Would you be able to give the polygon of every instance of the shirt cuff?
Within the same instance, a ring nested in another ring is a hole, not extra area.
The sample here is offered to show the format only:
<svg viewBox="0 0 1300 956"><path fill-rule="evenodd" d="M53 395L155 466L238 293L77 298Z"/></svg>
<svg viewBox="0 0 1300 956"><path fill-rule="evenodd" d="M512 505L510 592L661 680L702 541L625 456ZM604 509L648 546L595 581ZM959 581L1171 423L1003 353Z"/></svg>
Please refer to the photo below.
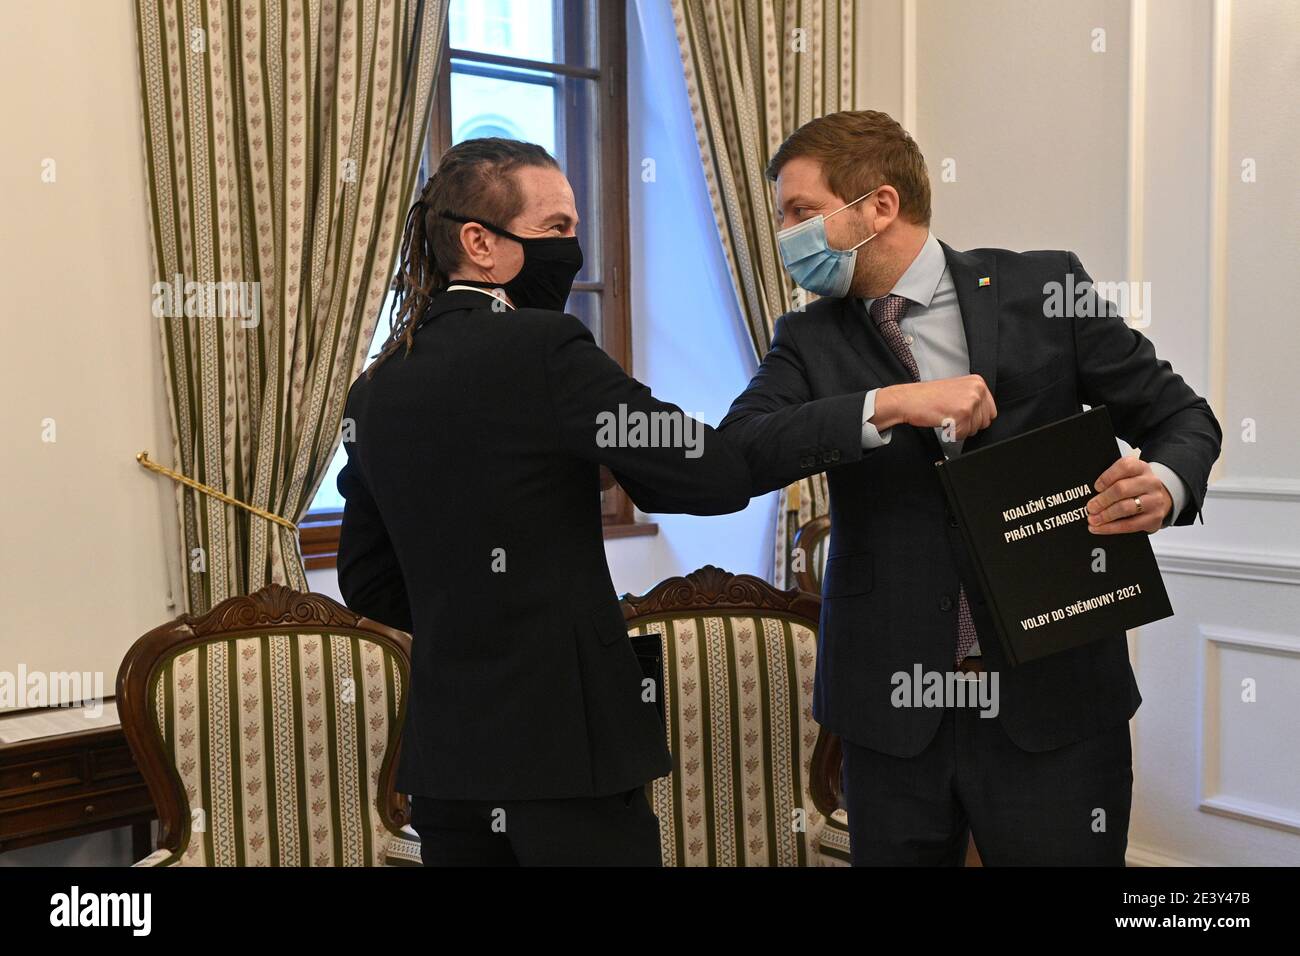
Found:
<svg viewBox="0 0 1300 956"><path fill-rule="evenodd" d="M880 447L889 443L892 437L892 429L885 429L883 433L878 431L876 427L870 420L874 415L877 389L867 391L864 401L862 416L862 449L868 450Z"/></svg>
<svg viewBox="0 0 1300 956"><path fill-rule="evenodd" d="M1172 499L1172 506L1165 518L1162 527L1169 527L1185 508L1190 496L1187 487L1178 475L1169 468L1161 463L1152 461L1149 464L1153 473L1164 483Z"/></svg>

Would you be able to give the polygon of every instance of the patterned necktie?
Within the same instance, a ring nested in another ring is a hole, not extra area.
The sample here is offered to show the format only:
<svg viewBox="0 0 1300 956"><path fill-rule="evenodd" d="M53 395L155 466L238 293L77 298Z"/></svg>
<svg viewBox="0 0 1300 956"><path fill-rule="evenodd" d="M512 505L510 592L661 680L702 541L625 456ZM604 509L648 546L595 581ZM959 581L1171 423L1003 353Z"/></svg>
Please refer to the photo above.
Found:
<svg viewBox="0 0 1300 956"><path fill-rule="evenodd" d="M890 348L909 373L913 382L920 381L919 369L899 323L912 302L904 297L892 293L872 301L870 315ZM965 590L963 585L959 592L956 646L954 662L959 665L976 642L977 636Z"/></svg>

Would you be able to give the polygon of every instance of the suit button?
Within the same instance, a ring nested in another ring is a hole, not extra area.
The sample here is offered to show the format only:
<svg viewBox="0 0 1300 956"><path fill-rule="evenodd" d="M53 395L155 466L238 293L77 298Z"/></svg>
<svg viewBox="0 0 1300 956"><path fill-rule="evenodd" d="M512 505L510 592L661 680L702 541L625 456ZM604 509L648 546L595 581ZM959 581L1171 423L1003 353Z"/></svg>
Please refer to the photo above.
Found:
<svg viewBox="0 0 1300 956"><path fill-rule="evenodd" d="M948 523L950 526L955 528L958 527L958 521L956 517L952 512L948 512L947 517Z"/></svg>
<svg viewBox="0 0 1300 956"><path fill-rule="evenodd" d="M947 594L941 596L938 603L941 610L945 612L950 612L953 608L954 604L952 598Z"/></svg>

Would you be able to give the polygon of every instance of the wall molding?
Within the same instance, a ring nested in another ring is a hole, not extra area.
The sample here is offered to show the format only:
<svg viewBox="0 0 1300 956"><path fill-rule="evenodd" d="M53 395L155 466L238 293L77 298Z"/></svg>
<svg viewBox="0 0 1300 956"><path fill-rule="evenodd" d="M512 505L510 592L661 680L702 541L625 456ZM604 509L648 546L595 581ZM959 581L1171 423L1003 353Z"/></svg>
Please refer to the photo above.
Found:
<svg viewBox="0 0 1300 956"><path fill-rule="evenodd" d="M1148 93L1147 37L1148 33L1148 13L1147 0L1130 0L1129 80L1129 115L1127 168L1128 181L1127 236L1128 277L1129 282L1141 282L1145 277L1145 210L1146 140L1146 105Z"/></svg>
<svg viewBox="0 0 1300 956"><path fill-rule="evenodd" d="M1228 221L1230 160L1229 143L1229 87L1231 56L1231 0L1214 0L1211 49L1210 168L1210 211L1208 268L1209 308L1209 396L1212 407L1226 414L1227 341ZM1222 467L1221 461L1214 466L1217 473Z"/></svg>
<svg viewBox="0 0 1300 956"><path fill-rule="evenodd" d="M1208 577L1241 580L1257 583L1300 585L1300 557L1284 554L1183 546L1166 546L1153 549L1162 572Z"/></svg>
<svg viewBox="0 0 1300 956"><path fill-rule="evenodd" d="M1275 808L1259 805L1233 798L1213 797L1203 798L1199 802L1198 807L1201 811L1215 815L1293 833L1300 834L1300 813L1292 813L1278 812Z"/></svg>
<svg viewBox="0 0 1300 956"><path fill-rule="evenodd" d="M1173 856L1153 848L1134 844L1130 842L1126 851L1126 865L1136 867L1200 867L1204 864Z"/></svg>
<svg viewBox="0 0 1300 956"><path fill-rule="evenodd" d="M918 109L918 56L917 11L916 0L902 0L901 63L902 82L901 87L902 111L901 126L919 143L920 137L917 127Z"/></svg>
<svg viewBox="0 0 1300 956"><path fill-rule="evenodd" d="M1300 480L1287 478L1254 478L1243 477L1218 480L1209 485L1206 496L1230 499L1300 502Z"/></svg>
<svg viewBox="0 0 1300 956"><path fill-rule="evenodd" d="M1300 805L1290 808L1265 805L1219 792L1219 740L1218 655L1221 647L1228 646L1274 657L1300 657L1300 636L1210 625L1202 625L1199 629L1203 639L1198 670L1198 699L1201 715L1196 746L1197 776L1197 806L1200 811L1268 828L1300 834Z"/></svg>

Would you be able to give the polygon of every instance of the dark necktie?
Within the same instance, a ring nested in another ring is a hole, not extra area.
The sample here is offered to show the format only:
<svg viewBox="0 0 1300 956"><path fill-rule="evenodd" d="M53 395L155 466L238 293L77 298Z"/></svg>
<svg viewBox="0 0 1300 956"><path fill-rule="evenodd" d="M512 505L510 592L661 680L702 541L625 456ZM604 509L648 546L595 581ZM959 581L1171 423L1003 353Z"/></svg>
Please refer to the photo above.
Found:
<svg viewBox="0 0 1300 956"><path fill-rule="evenodd" d="M918 366L900 326L900 322L911 303L907 298L892 293L872 301L870 315L890 348L910 374L913 383L920 381ZM976 642L977 636L964 586L959 593L955 663L959 665Z"/></svg>

